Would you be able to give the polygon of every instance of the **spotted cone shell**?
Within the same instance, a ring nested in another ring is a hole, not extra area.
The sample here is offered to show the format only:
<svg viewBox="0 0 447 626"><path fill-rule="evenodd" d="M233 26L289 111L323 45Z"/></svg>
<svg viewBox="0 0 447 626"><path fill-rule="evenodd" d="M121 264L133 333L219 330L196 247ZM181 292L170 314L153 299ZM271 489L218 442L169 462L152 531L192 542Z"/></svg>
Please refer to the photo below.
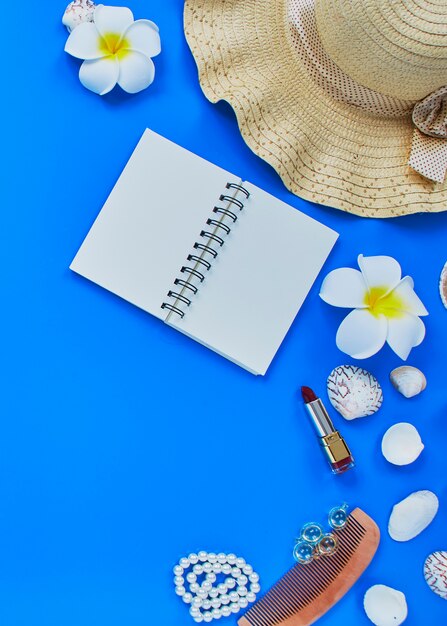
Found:
<svg viewBox="0 0 447 626"><path fill-rule="evenodd" d="M431 590L442 598L447 600L447 551L438 551L429 555L426 560L424 566L424 576L427 583Z"/></svg>
<svg viewBox="0 0 447 626"><path fill-rule="evenodd" d="M369 372L363 368L352 365L342 365L334 369L330 374L327 381L327 390L330 402L339 413L346 419L350 420L373 414L380 408L383 400L383 393L380 385L376 378Z"/></svg>

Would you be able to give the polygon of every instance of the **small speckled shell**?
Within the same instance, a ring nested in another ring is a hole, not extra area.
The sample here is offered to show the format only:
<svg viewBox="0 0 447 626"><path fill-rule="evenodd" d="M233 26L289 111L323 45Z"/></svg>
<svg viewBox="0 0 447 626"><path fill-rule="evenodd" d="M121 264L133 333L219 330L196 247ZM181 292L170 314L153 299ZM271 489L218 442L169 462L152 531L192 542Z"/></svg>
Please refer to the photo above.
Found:
<svg viewBox="0 0 447 626"><path fill-rule="evenodd" d="M351 365L343 365L334 369L330 374L327 381L327 389L330 402L339 413L346 419L350 420L373 414L380 408L383 400L383 393L380 385L376 378L365 369Z"/></svg>
<svg viewBox="0 0 447 626"><path fill-rule="evenodd" d="M398 391L407 398L410 398L415 396L422 392L426 387L427 383L426 378L422 371L412 366L408 366L401 366L393 370L390 374L390 379L393 385L396 389Z"/></svg>
<svg viewBox="0 0 447 626"><path fill-rule="evenodd" d="M69 32L70 32L80 24L84 22L93 22L93 14L97 5L91 0L73 0L67 7L62 18L62 22L66 27Z"/></svg>
<svg viewBox="0 0 447 626"><path fill-rule="evenodd" d="M442 598L447 600L447 551L437 551L428 556L424 564L424 576L427 583L431 590Z"/></svg>
<svg viewBox="0 0 447 626"><path fill-rule="evenodd" d="M447 308L447 263L446 263L443 268L440 278L439 288L441 299L445 307Z"/></svg>

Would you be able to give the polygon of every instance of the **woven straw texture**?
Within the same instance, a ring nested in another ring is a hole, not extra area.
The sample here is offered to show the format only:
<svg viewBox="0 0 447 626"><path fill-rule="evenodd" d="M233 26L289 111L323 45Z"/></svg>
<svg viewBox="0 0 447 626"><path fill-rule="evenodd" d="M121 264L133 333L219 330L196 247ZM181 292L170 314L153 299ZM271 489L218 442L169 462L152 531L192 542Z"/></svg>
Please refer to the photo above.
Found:
<svg viewBox="0 0 447 626"><path fill-rule="evenodd" d="M409 0L363 0L355 2L343 0L316 0L315 7L318 30L325 50L340 68L361 84L396 98L420 100L447 83L447 0L437 3Z"/></svg>
<svg viewBox="0 0 447 626"><path fill-rule="evenodd" d="M235 111L242 135L251 149L275 168L288 188L295 194L308 200L367 217L391 217L420 212L435 212L447 210L447 183L434 183L417 174L408 166L413 130L410 114L397 118L380 117L333 98L316 84L297 55L287 20L287 0L186 0L184 17L186 37L197 64L201 86L208 99L214 102L224 99L229 102Z"/></svg>

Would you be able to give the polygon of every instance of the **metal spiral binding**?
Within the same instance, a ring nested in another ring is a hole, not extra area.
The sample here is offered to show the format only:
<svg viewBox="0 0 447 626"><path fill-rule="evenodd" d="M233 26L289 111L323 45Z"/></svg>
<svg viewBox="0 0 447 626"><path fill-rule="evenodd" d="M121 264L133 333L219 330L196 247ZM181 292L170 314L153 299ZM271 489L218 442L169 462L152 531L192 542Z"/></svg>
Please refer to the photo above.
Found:
<svg viewBox="0 0 447 626"><path fill-rule="evenodd" d="M185 265L181 267L180 272L186 275L186 279L176 278L173 284L181 288L177 290L171 290L166 294L170 301L162 303L161 308L169 311L169 316L173 312L183 319L185 312L179 307L183 304L189 307L192 302L191 298L198 293L198 287L190 282L195 278L201 283L205 280L206 273L211 269L213 260L218 256L218 252L225 242L224 238L231 232L231 228L224 222L225 218L231 219L233 224L238 220L237 210L242 211L245 203L235 196L239 193L244 194L246 200L250 197L249 191L241 185L236 183L226 183L226 190L234 190L234 195L223 194L218 198L227 205L223 206L214 206L213 212L218 218L208 218L205 225L213 227L208 230L201 230L200 236L205 242L195 242L193 248L198 254L191 253L187 257L187 261L191 262L191 266ZM228 208L231 204L233 211Z"/></svg>

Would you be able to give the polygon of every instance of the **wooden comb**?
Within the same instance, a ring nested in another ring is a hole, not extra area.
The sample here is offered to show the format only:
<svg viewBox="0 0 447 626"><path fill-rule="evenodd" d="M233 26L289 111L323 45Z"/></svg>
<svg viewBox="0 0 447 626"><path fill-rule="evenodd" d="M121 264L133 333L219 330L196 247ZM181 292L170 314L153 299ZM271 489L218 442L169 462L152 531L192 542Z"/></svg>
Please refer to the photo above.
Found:
<svg viewBox="0 0 447 626"><path fill-rule="evenodd" d="M348 517L346 526L334 532L339 540L338 552L330 556L323 556L307 564L296 564L259 600L252 606L238 622L238 626L272 626L278 624L290 626L306 626L313 623L338 602L357 580L370 563L378 547L380 539L380 532L375 522L357 507Z"/></svg>

